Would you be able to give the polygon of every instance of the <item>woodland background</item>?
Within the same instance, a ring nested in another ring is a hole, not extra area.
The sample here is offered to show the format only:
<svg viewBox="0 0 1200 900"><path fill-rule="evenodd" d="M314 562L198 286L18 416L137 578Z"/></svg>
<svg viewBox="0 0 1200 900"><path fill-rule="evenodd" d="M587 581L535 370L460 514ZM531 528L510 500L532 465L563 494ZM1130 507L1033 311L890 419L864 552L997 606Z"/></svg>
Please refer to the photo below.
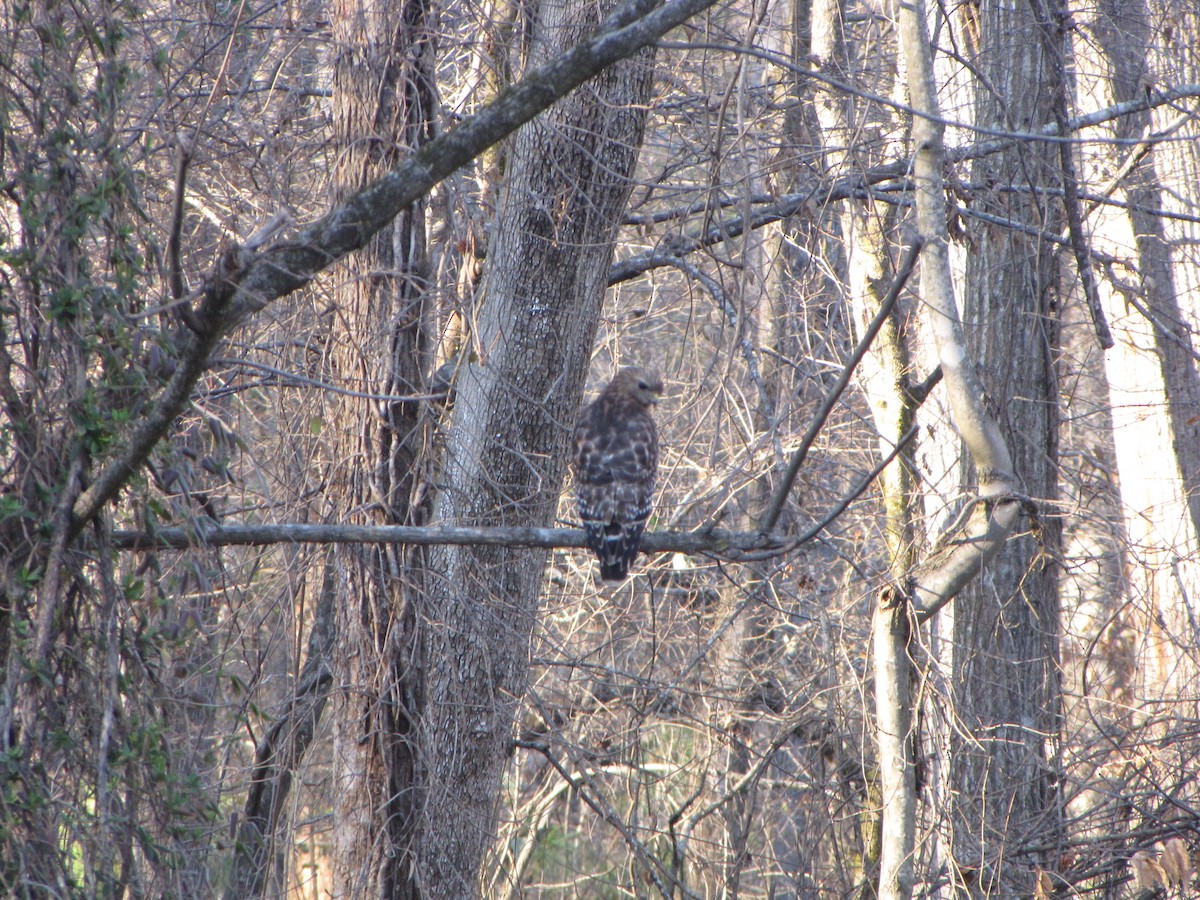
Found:
<svg viewBox="0 0 1200 900"><path fill-rule="evenodd" d="M4 0L0 53L0 893L20 897L1192 897L1192 853L1200 839L1200 388L1195 341L1200 263L1200 8L1191 0L669 0L286 0L105 0L90 4ZM657 414L663 451L656 513L634 578L602 589L574 521L566 462L575 413L621 364L658 366L668 387Z"/></svg>

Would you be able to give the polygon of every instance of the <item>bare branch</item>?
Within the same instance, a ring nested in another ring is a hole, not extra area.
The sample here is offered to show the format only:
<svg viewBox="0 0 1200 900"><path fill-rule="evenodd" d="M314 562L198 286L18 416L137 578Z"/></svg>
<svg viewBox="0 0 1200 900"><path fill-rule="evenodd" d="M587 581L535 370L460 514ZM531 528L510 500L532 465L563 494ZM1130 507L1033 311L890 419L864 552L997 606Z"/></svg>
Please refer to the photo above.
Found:
<svg viewBox="0 0 1200 900"><path fill-rule="evenodd" d="M580 799L612 827L620 833L626 844L638 859L647 875L654 883L664 898L674 896L677 888L686 899L699 897L654 855L650 853L634 831L629 828L622 817L605 801L601 792L595 788L594 779L595 770L580 768L573 774L551 753L548 745L541 742L530 742L516 741L515 746L539 752L572 788ZM673 883L669 888L664 879Z"/></svg>
<svg viewBox="0 0 1200 900"><path fill-rule="evenodd" d="M741 350L750 377L758 390L760 410L766 424L766 430L773 434L777 448L777 453L782 456L781 444L776 431L778 416L762 378L755 348L747 333L742 327L737 310L722 287L717 280L707 275L696 266L678 257L670 257L669 263L700 283L709 293L725 315Z"/></svg>
<svg viewBox="0 0 1200 900"><path fill-rule="evenodd" d="M282 523L255 525L211 525L198 528L161 528L152 532L127 530L113 531L113 544L117 549L141 551L227 546L263 546L282 543L331 544L366 543L432 545L496 545L516 547L561 548L585 548L587 544L583 530L527 527L393 526ZM745 554L795 548L794 540L748 532L733 532L717 529L686 532L655 532L644 535L641 548L649 552L675 552L699 554L728 559L741 559Z"/></svg>
<svg viewBox="0 0 1200 900"><path fill-rule="evenodd" d="M845 496L816 523L794 538L797 546L814 538L823 531L853 503L905 449L919 431L919 423L915 423L899 438L890 452ZM930 375L930 380L935 384L940 380L941 374L939 369Z"/></svg>
<svg viewBox="0 0 1200 900"><path fill-rule="evenodd" d="M190 143L181 139L178 149L176 176L171 223L167 246L168 277L171 297L175 301L180 301L186 293L181 262L182 228L184 213L187 171L192 160L193 155Z"/></svg>
<svg viewBox="0 0 1200 900"><path fill-rule="evenodd" d="M953 524L939 536L938 546L914 572L911 602L918 623L926 621L959 593L981 570L983 566L1004 544L1014 529L1021 513L1031 503L1025 498L1015 494L1003 497L971 498Z"/></svg>
<svg viewBox="0 0 1200 900"><path fill-rule="evenodd" d="M236 847L236 854L227 897L242 900L264 896L271 872L271 854L281 837L277 834L293 784L294 773L315 735L333 680L330 658L334 642L333 607L338 594L336 572L331 558L326 561L323 582L308 646L308 655L294 691L285 708L259 743Z"/></svg>
<svg viewBox="0 0 1200 900"><path fill-rule="evenodd" d="M1114 341L1103 310L1083 228L1083 216L1079 194L1079 186L1072 145L1066 141L1058 145L1062 180L1064 209L1071 245L1078 273L1099 345L1106 350L1114 347ZM1069 16L1063 3L1046 3L1039 13L1041 35L1051 63L1057 73L1053 89L1053 111L1059 134L1069 135L1067 85L1070 80L1066 72L1068 21Z"/></svg>

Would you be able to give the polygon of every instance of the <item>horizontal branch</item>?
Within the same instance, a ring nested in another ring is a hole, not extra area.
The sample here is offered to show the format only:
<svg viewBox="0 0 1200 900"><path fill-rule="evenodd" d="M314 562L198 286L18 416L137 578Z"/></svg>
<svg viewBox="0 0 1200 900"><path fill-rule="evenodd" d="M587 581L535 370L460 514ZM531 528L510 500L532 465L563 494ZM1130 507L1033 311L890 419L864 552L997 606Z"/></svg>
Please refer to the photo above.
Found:
<svg viewBox="0 0 1200 900"><path fill-rule="evenodd" d="M120 530L113 533L113 545L119 549L145 551L226 546L264 546L281 543L330 544L365 543L431 545L494 545L549 548L582 548L587 546L585 532L579 529L519 527L411 526L370 526L366 525L281 523L254 525L214 525L197 528L162 528L151 531ZM643 535L641 546L644 551L692 553L728 559L738 559L748 554L760 555L767 551L786 552L797 547L796 541L752 532L735 532L714 529L688 532L654 532Z"/></svg>

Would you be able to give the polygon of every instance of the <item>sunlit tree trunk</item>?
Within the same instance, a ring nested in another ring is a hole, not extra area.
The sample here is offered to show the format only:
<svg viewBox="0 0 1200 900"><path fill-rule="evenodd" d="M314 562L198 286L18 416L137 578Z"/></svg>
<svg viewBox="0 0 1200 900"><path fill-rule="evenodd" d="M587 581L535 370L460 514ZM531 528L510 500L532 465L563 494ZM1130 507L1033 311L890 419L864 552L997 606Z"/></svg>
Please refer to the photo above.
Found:
<svg viewBox="0 0 1200 900"><path fill-rule="evenodd" d="M916 805L915 758L912 623L906 598L888 589L874 599L872 656L875 692L875 759L868 767L870 798L861 823L863 846L860 897L901 896L911 888ZM912 395L911 339L902 306L894 306L856 371L856 381L871 410L881 458L890 455L915 420L916 405ZM846 297L855 338L860 340L882 308L891 283L891 231L895 224L892 206L881 202L857 201L841 204L840 227L846 263ZM834 172L852 173L873 162L855 147L879 145L881 113L850 92L825 91L815 106L827 147L825 157ZM878 480L884 514L882 529L888 553L888 570L897 583L903 583L916 561L917 507L912 459L913 445L881 474ZM812 57L823 73L841 82L853 82L855 76L848 50L846 5L838 0L814 0Z"/></svg>
<svg viewBox="0 0 1200 900"><path fill-rule="evenodd" d="M1101 170L1126 173L1121 185L1125 210L1099 210L1095 220L1098 246L1117 260L1102 285L1118 344L1106 356L1122 502L1126 508L1130 585L1140 619L1142 696L1148 700L1177 698L1193 688L1197 675L1196 666L1178 658L1175 646L1196 641L1196 627L1188 607L1200 581L1195 559L1200 513L1200 390L1192 333L1196 327L1195 308L1185 300L1196 289L1187 260L1196 239L1194 224L1172 221L1158 211L1191 205L1200 166L1194 147L1155 142L1158 136L1173 134L1186 121L1172 110L1134 113L1114 123L1113 136L1129 143L1121 156ZM1200 72L1193 49L1170 58L1150 52L1156 21L1172 21L1182 28L1197 20L1195 9L1168 1L1156 3L1100 3L1093 26L1104 55L1098 70L1087 67L1100 102L1135 100L1157 78L1187 81Z"/></svg>
<svg viewBox="0 0 1200 900"><path fill-rule="evenodd" d="M1154 115L1145 111L1124 116L1116 122L1116 136L1133 144L1125 189L1129 221L1136 239L1138 282L1128 300L1142 302L1141 316L1149 320L1154 349L1161 367L1170 435L1193 533L1200 533L1200 416L1200 389L1192 331L1196 323L1194 311L1185 311L1177 288L1174 259L1162 215L1158 211L1170 205L1159 183L1157 154L1152 146L1136 145L1154 131ZM1111 96L1116 103L1139 99L1153 75L1146 61L1149 53L1150 11L1141 3L1107 1L1099 4L1096 34L1109 62ZM1175 161L1188 169L1188 153L1174 153Z"/></svg>
<svg viewBox="0 0 1200 900"><path fill-rule="evenodd" d="M946 194L943 179L945 129L937 98L925 3L917 0L899 5L898 32L910 103L916 112L912 120L913 172L917 235L921 242L921 293L943 378L943 389L956 431L978 475L960 517L945 529L931 553L917 565L900 589L886 593L878 612L891 614L886 629L876 627L876 675L885 683L876 687L877 697L888 691L887 701L877 700L885 842L881 852L879 897L903 899L912 896L915 796L915 763L906 736L911 730L911 681L904 676L904 644L910 632L906 601L912 605L912 615L926 621L958 596L1004 548L1024 505L1019 496L1017 476L1005 434L986 403L979 371L970 353L956 302L949 255ZM956 609L955 619L975 611ZM912 595L903 597L905 586Z"/></svg>

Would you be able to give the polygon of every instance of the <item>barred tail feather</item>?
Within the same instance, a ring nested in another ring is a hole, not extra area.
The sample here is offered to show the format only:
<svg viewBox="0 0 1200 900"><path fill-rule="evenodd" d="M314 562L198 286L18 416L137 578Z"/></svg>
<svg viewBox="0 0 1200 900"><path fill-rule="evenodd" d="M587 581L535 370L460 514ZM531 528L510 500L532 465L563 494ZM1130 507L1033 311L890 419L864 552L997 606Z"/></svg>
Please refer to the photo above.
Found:
<svg viewBox="0 0 1200 900"><path fill-rule="evenodd" d="M599 560L602 580L609 583L619 583L627 577L629 570L639 551L640 540L645 526L645 521L621 523L592 522L585 522L588 544Z"/></svg>

